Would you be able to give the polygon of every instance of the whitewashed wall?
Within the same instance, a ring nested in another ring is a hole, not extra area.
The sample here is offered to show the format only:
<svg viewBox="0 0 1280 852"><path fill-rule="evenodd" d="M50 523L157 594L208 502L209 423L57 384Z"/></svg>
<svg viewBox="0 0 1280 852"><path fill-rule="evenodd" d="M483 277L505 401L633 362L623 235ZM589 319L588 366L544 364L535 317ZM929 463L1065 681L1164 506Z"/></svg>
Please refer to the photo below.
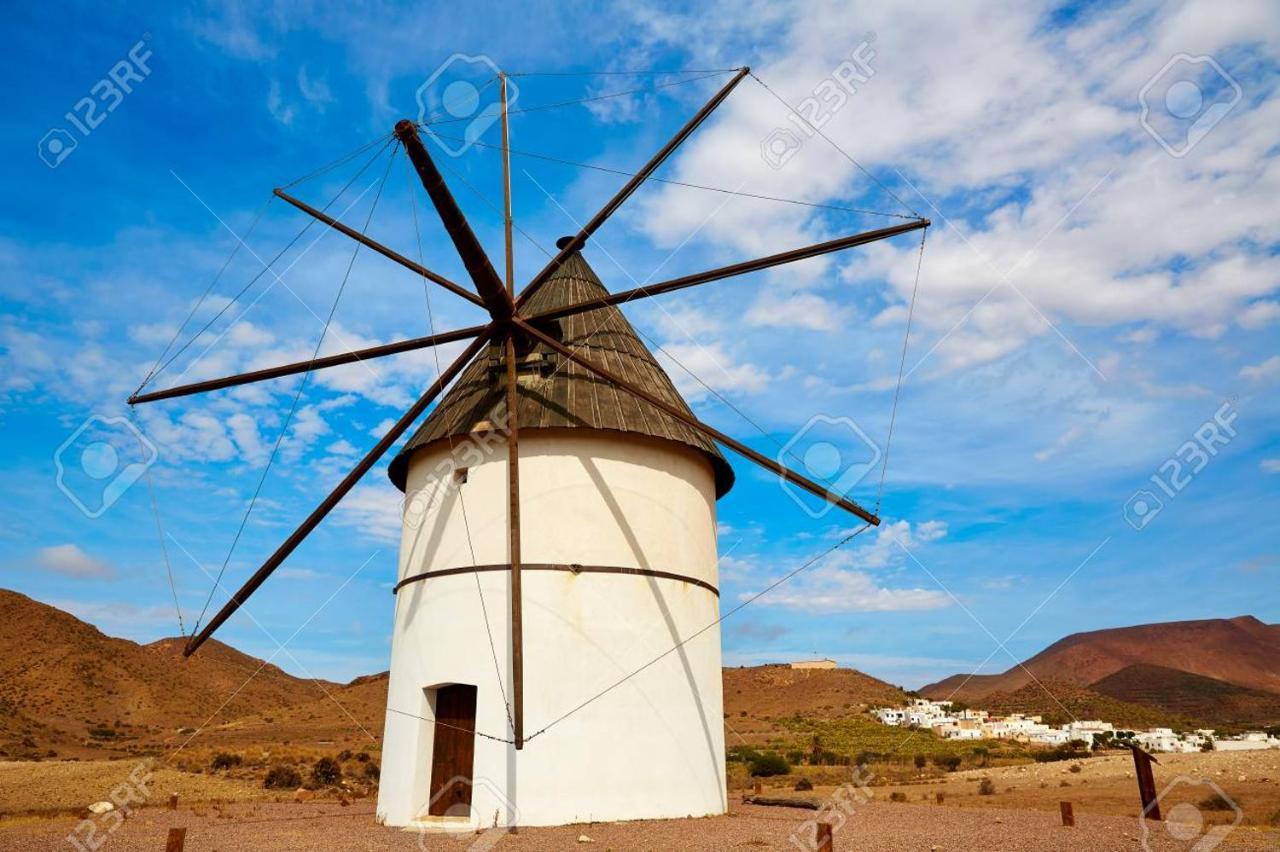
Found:
<svg viewBox="0 0 1280 852"><path fill-rule="evenodd" d="M692 816L720 813L726 809L719 628L715 626L530 742L521 750L477 736L472 818L477 825L549 825L583 821ZM572 429L521 431L522 560L527 563L570 563L645 568L693 576L717 586L714 479L706 457L681 445L607 432ZM432 717L423 688L451 683L477 685L477 731L508 738L512 735L500 688L510 697L510 599L509 572L465 573L407 585L397 597L378 815L388 825L406 825L425 813L429 794L432 724L413 716ZM523 578L525 721L526 737L710 624L718 617L718 599L705 588L674 580L613 574L525 571ZM415 455L408 477L410 502L401 549L400 578L429 570L508 562L506 446L498 437L487 447L458 443L452 456L468 468L466 484L455 485L448 447L428 448Z"/></svg>

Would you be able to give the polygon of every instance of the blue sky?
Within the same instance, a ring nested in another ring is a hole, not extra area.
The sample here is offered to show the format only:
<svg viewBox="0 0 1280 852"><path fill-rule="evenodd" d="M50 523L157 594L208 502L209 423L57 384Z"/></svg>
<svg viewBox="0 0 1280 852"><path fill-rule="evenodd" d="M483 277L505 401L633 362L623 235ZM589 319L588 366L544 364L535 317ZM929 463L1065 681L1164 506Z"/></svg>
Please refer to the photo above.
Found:
<svg viewBox="0 0 1280 852"><path fill-rule="evenodd" d="M295 379L138 408L134 422L157 452L148 476L119 478L138 457L83 454L86 445L129 435L124 403L226 262L182 341L212 319L306 223L269 192L387 133L398 118L418 116L418 89L456 53L484 57L519 76L516 109L598 97L566 108L516 112L515 149L621 170L637 168L726 77L585 72L752 67L783 102L750 77L658 174L669 179L809 202L796 206L657 183L646 186L589 244L586 256L613 290L897 222L909 210L931 218L881 510L886 521L725 621L725 662L746 664L822 654L909 687L982 664L997 672L1070 632L1144 622L1250 614L1280 622L1279 275L1274 200L1280 192L1276 91L1280 20L1265 3L947 4L731 4L699 11L631 3L598 12L555 4L476 4L463 21L441 9L392 3L328 10L287 2L268 6L13 9L7 79L0 335L0 422L5 442L0 584L70 610L112 634L148 641L179 630L148 490L154 493L179 604L188 629L209 593L298 386ZM771 455L799 435L796 452L830 441L842 464L883 454L919 245L913 236L648 301L626 310L703 418ZM339 679L386 668L399 523L396 496L381 465L218 636L295 672ZM223 582L236 588L435 375L435 356L422 352L318 375L307 386ZM309 357L353 252L349 240L312 231L282 259L283 284L262 277L155 379L159 386ZM726 610L838 541L852 519L803 511L772 477L734 459L739 485L720 503L723 605ZM393 264L361 251L322 348L332 352L480 321L476 310L435 290L429 316L420 281ZM624 180L620 176L517 155L514 176L517 277L532 275L556 237L574 231ZM418 252L404 158L377 193L385 156L356 178L338 209L369 232L413 258ZM492 256L500 251L498 158L477 144L439 161ZM425 264L457 281L467 279L420 192L415 195ZM296 186L303 199L323 204L359 171L359 158ZM815 116L850 159L787 115ZM875 503L878 468L850 487L853 498Z"/></svg>

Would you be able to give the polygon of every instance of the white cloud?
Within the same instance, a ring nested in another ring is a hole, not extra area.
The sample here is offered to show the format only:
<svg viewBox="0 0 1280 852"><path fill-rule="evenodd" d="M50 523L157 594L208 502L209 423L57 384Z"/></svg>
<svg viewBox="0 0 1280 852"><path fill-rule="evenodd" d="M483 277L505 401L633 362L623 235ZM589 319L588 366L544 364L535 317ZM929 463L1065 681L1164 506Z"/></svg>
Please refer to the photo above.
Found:
<svg viewBox="0 0 1280 852"><path fill-rule="evenodd" d="M760 598L759 605L832 613L841 612L933 609L950 605L950 598L944 591L920 588L891 588L873 578L869 571L901 564L905 558L903 551L941 540L947 535L947 523L935 520L925 521L913 527L909 521L899 520L879 526L875 538L864 544L836 551L818 565L795 576ZM734 579L746 579L755 575L751 568L758 558L722 559L721 564L729 563ZM744 601L757 591L747 591L738 596Z"/></svg>
<svg viewBox="0 0 1280 852"><path fill-rule="evenodd" d="M297 75L297 82L299 91L306 100L321 110L328 104L333 102L333 96L326 80L312 80L308 74L305 66L300 66Z"/></svg>
<svg viewBox="0 0 1280 852"><path fill-rule="evenodd" d="M1240 370L1240 376L1251 381L1269 381L1280 377L1280 354L1269 358L1258 364L1246 366Z"/></svg>
<svg viewBox="0 0 1280 852"><path fill-rule="evenodd" d="M376 542L397 545L401 540L402 526L403 494L389 483L358 485L340 502L334 516L338 524L356 529L362 534Z"/></svg>
<svg viewBox="0 0 1280 852"><path fill-rule="evenodd" d="M1261 470L1265 473L1272 474L1280 474L1280 458L1267 458L1261 460L1260 465Z"/></svg>
<svg viewBox="0 0 1280 852"><path fill-rule="evenodd" d="M763 327L804 328L822 331L832 330L844 324L849 316L849 311L814 293L796 293L785 297L763 293L746 313L747 324Z"/></svg>
<svg viewBox="0 0 1280 852"><path fill-rule="evenodd" d="M1082 18L1065 31L1045 24L1043 8L992 0L979 18L999 23L975 28L973 8L900 2L862 9L855 15L839 4L775 5L785 21L781 44L753 65L788 104L800 103L873 29L876 72L824 126L859 162L933 220L915 318L922 336L935 340L963 320L932 356L942 373L1004 359L1058 326L1145 324L1136 341L1170 328L1204 337L1219 336L1234 323L1252 329L1276 319L1280 269L1265 223L1280 183L1273 129L1280 116L1276 98L1257 97L1244 102L1185 159L1170 158L1142 131L1134 105L1137 90L1175 53L1280 42L1280 21L1261 3L1240 4L1225 14L1206 0L1154 12L1143 1ZM819 138L806 138L795 157L779 170L762 163L758 144L776 126L788 127L786 108L748 79L673 160L674 178L818 202L846 202L894 211L902 208ZM701 235L738 256L802 244L853 229L799 208L745 202L725 206L701 229ZM834 264L844 279L885 284L886 309L894 312L911 296L917 245L904 238L774 273L796 287L829 279ZM643 226L658 243L683 240L721 201L668 186L642 199ZM682 28L646 15L650 38L699 54L709 28L690 21ZM771 317L769 289L764 287L747 316ZM1149 25L1138 31L1121 22L1149 17ZM742 17L725 6L707 17ZM1160 227L1150 227L1152 210L1159 210ZM1185 44L1177 34L1197 33Z"/></svg>
<svg viewBox="0 0 1280 852"><path fill-rule="evenodd" d="M116 574L111 565L90 556L74 544L69 543L41 549L37 554L36 559L38 565L48 571L79 579L110 579Z"/></svg>
<svg viewBox="0 0 1280 852"><path fill-rule="evenodd" d="M655 355L683 396L690 401L702 399L710 393L691 373L720 393L755 393L764 389L770 381L768 375L762 368L750 363L737 363L720 343L666 343Z"/></svg>
<svg viewBox="0 0 1280 852"><path fill-rule="evenodd" d="M296 113L295 107L285 102L280 82L273 79L269 85L267 97L267 107L272 116L285 126L292 126Z"/></svg>
<svg viewBox="0 0 1280 852"><path fill-rule="evenodd" d="M866 611L924 610L942 608L950 605L951 600L944 592L920 588L888 588L878 585L867 573L831 566L816 568L773 590L759 600L758 604L825 614ZM756 592L744 592L739 596L742 601L749 598Z"/></svg>

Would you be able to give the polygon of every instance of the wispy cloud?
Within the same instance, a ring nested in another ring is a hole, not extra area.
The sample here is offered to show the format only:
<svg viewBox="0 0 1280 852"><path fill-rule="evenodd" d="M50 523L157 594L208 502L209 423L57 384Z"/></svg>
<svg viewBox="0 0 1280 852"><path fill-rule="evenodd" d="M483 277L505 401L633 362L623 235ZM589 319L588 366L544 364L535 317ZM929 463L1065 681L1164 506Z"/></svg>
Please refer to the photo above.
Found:
<svg viewBox="0 0 1280 852"><path fill-rule="evenodd" d="M115 570L110 564L90 556L75 544L68 543L41 549L36 555L36 563L42 569L66 576L81 579L111 579L115 574Z"/></svg>

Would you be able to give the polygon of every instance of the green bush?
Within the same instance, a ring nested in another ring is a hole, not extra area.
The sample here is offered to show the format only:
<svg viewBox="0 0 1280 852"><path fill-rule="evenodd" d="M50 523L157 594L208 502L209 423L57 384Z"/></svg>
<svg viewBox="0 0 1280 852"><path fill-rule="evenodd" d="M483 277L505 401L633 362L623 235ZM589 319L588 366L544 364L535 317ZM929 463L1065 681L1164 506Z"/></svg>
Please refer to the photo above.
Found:
<svg viewBox="0 0 1280 852"><path fill-rule="evenodd" d="M791 768L785 758L775 753L766 753L758 756L748 764L750 776L767 777L788 774Z"/></svg>
<svg viewBox="0 0 1280 852"><path fill-rule="evenodd" d="M925 755L917 754L913 758L914 765L917 770L923 770L927 764L927 759Z"/></svg>
<svg viewBox="0 0 1280 852"><path fill-rule="evenodd" d="M1087 750L1081 750L1070 745L1063 745L1048 749L1038 750L1034 752L1033 756L1036 762L1053 762L1066 760L1087 759L1091 753Z"/></svg>
<svg viewBox="0 0 1280 852"><path fill-rule="evenodd" d="M961 758L957 755L944 755L933 758L935 765L949 772L953 772L957 770L961 763Z"/></svg>
<svg viewBox="0 0 1280 852"><path fill-rule="evenodd" d="M291 766L282 764L271 767L264 780L264 787L268 789L293 789L301 786L302 778L298 770Z"/></svg>
<svg viewBox="0 0 1280 852"><path fill-rule="evenodd" d="M728 749L726 755L727 762L737 762L750 763L761 756L759 752L748 746L733 746Z"/></svg>
<svg viewBox="0 0 1280 852"><path fill-rule="evenodd" d="M337 783L342 775L341 767L337 761L329 757L323 757L316 761L312 769L311 778L317 784L325 786Z"/></svg>
<svg viewBox="0 0 1280 852"><path fill-rule="evenodd" d="M1237 806L1218 793L1214 794L1200 801L1198 804L1199 809L1206 811L1235 811Z"/></svg>

